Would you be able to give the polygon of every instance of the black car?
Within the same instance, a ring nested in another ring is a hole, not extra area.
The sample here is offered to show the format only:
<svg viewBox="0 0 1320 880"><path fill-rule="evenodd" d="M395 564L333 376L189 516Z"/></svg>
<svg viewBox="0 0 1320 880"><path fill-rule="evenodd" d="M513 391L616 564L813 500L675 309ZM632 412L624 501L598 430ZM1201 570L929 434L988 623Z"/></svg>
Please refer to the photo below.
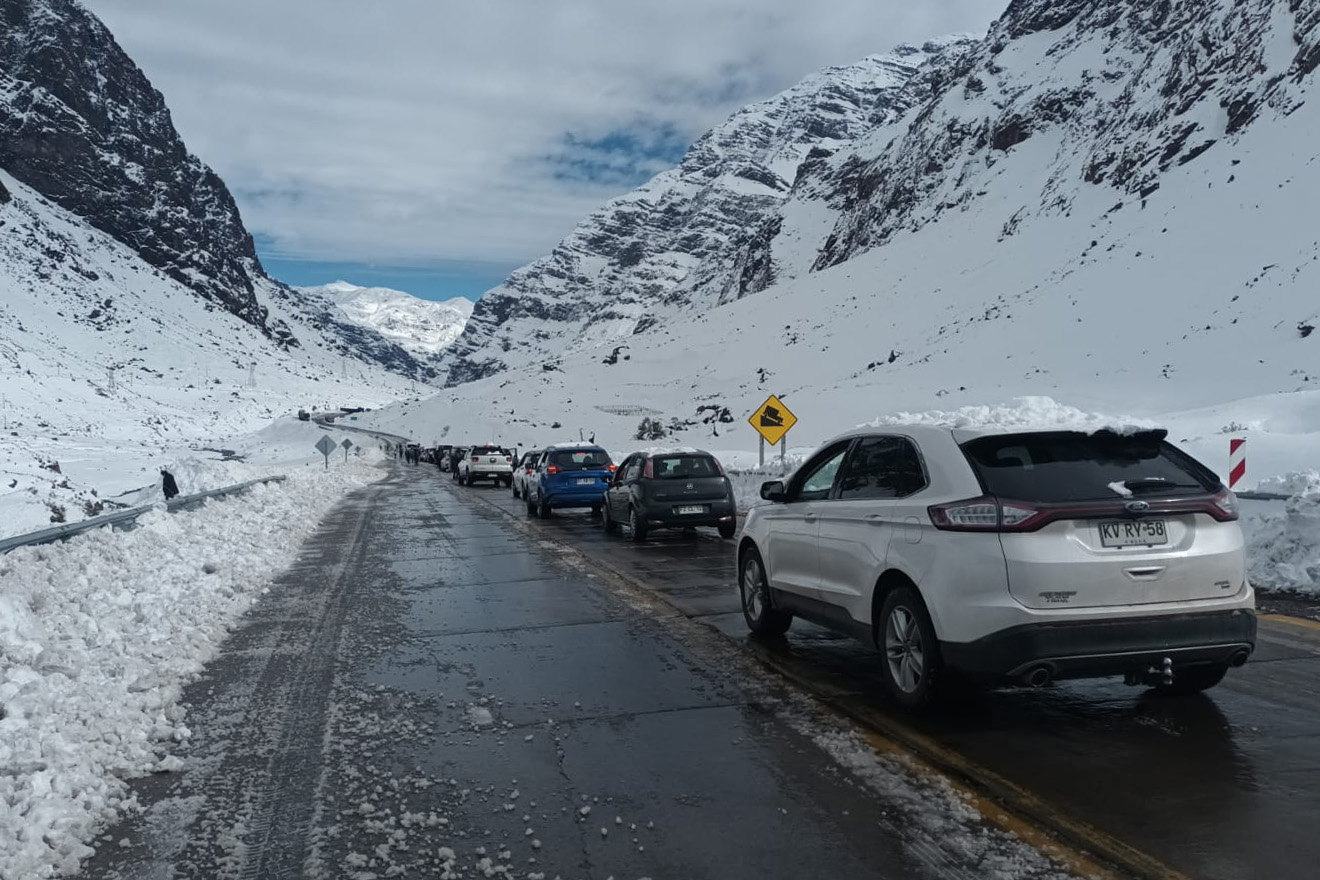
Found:
<svg viewBox="0 0 1320 880"><path fill-rule="evenodd" d="M453 446L450 451L447 470L454 481L458 481L458 462L467 455L467 447Z"/></svg>
<svg viewBox="0 0 1320 880"><path fill-rule="evenodd" d="M732 486L719 462L709 453L697 449L664 452L635 453L624 460L607 488L604 499L603 522L607 533L618 533L621 524L628 523L634 541L642 541L651 529L708 526L717 528L722 538L732 538L736 530L736 506Z"/></svg>

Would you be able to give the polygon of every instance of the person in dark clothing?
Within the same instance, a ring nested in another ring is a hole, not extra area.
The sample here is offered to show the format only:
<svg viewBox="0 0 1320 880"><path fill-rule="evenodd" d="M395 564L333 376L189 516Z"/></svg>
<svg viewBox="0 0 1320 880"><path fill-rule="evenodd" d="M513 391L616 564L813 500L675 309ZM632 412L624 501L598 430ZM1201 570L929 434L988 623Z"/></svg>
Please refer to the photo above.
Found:
<svg viewBox="0 0 1320 880"><path fill-rule="evenodd" d="M167 501L173 498L179 494L179 490L174 477L168 470L162 468L161 471L164 496Z"/></svg>

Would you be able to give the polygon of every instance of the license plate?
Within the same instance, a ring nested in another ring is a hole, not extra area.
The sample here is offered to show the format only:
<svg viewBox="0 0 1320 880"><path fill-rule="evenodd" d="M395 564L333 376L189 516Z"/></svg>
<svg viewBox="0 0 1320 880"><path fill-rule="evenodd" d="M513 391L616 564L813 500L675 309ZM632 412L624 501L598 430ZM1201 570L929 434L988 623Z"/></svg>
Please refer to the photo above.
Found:
<svg viewBox="0 0 1320 880"><path fill-rule="evenodd" d="M580 478L576 480L577 485L595 485L597 481L595 478Z"/></svg>
<svg viewBox="0 0 1320 880"><path fill-rule="evenodd" d="M678 515L702 514L706 511L704 506L697 505L695 506L679 506L676 511Z"/></svg>
<svg viewBox="0 0 1320 880"><path fill-rule="evenodd" d="M1103 547L1120 547L1162 545L1169 543L1165 519L1116 522L1103 522L1099 524L1101 543Z"/></svg>

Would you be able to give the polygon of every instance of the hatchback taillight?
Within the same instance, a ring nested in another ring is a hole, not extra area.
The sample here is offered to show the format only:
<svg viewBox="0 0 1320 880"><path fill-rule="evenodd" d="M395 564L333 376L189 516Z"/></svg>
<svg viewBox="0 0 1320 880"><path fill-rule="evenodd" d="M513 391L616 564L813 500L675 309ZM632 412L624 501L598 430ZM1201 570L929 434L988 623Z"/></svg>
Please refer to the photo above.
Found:
<svg viewBox="0 0 1320 880"><path fill-rule="evenodd" d="M556 466L551 465L546 468L547 474L558 474L560 469Z"/></svg>
<svg viewBox="0 0 1320 880"><path fill-rule="evenodd" d="M643 478L648 479L654 479L654 473L653 460L648 458L646 461L643 472Z"/></svg>
<svg viewBox="0 0 1320 880"><path fill-rule="evenodd" d="M614 473L617 469L616 465L612 464L607 465L607 469L610 473Z"/></svg>

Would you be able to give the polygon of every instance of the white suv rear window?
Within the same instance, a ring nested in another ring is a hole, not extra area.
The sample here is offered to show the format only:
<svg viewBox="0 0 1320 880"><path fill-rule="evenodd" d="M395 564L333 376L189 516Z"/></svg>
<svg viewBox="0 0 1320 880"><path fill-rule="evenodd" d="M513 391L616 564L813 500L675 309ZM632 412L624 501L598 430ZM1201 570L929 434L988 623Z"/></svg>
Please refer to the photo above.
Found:
<svg viewBox="0 0 1320 880"><path fill-rule="evenodd" d="M1129 493L1133 496L1202 494L1219 490L1219 480L1212 472L1164 440L1164 431L1148 431L1135 434L1059 432L985 436L965 443L962 447L987 492L1001 498L1050 503L1114 499Z"/></svg>

